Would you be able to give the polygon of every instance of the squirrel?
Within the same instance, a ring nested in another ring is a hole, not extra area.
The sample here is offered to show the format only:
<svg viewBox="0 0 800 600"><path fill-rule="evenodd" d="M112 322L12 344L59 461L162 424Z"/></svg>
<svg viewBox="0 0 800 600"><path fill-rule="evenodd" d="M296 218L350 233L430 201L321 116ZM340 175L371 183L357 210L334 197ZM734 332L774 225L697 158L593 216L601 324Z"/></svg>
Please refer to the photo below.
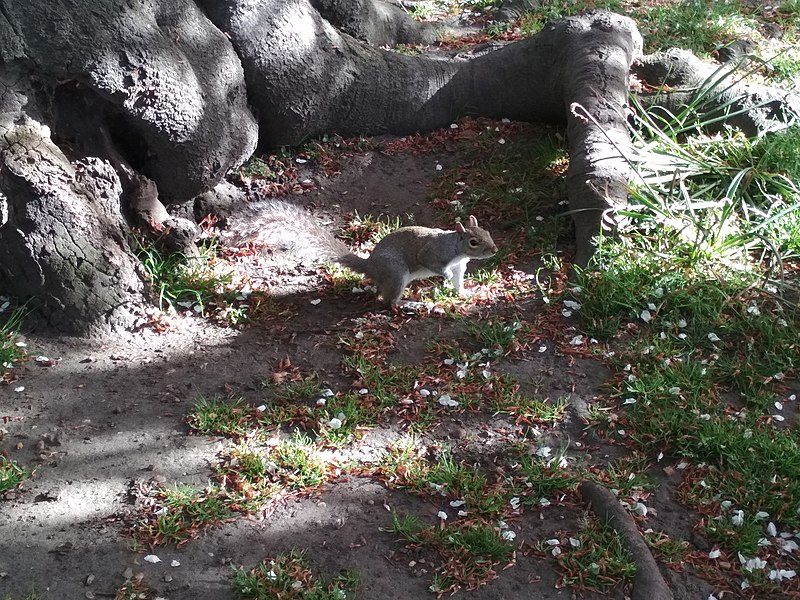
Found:
<svg viewBox="0 0 800 600"><path fill-rule="evenodd" d="M303 258L330 260L366 276L374 282L384 301L391 306L399 302L406 287L412 280L441 275L450 281L459 295L464 293L463 282L467 264L471 259L491 258L498 250L489 233L480 227L475 216L469 216L468 227L456 222L454 231L417 226L402 227L381 239L367 258L362 258L352 253L346 245L316 223L304 209L286 202L270 200L249 205L251 210L256 212L255 218L243 226L234 223L226 237L234 238L234 243L250 242L283 250Z"/></svg>

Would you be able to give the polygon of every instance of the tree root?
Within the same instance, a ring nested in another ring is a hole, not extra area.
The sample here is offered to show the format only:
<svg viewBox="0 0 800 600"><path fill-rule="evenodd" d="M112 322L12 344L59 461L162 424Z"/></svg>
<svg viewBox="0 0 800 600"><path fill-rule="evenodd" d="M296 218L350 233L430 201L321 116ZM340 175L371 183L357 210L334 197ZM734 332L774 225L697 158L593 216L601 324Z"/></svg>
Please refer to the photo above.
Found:
<svg viewBox="0 0 800 600"><path fill-rule="evenodd" d="M619 535L624 546L631 555L636 566L636 572L631 600L673 600L673 595L661 574L657 564L633 520L613 493L603 486L591 481L585 481L580 484L579 489L583 497L588 503L595 514L615 530Z"/></svg>

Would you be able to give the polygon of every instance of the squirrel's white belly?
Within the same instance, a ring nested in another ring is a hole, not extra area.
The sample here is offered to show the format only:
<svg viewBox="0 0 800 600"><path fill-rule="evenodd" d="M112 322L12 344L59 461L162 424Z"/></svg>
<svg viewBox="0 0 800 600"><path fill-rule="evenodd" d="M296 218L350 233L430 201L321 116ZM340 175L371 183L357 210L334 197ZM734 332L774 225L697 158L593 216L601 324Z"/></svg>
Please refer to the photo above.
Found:
<svg viewBox="0 0 800 600"><path fill-rule="evenodd" d="M423 268L414 271L410 273L410 280L424 279L430 277L436 276L440 276L441 274Z"/></svg>

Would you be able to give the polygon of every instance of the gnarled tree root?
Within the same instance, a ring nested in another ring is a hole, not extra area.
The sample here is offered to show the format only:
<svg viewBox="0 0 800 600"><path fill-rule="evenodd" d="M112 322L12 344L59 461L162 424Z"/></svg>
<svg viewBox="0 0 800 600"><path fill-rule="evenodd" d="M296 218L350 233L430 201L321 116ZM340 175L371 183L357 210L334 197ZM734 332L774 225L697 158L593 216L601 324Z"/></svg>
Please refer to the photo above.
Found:
<svg viewBox="0 0 800 600"><path fill-rule="evenodd" d="M673 594L662 577L657 564L634 522L628 513L621 505L618 498L606 488L594 482L585 481L580 484L579 489L583 497L588 503L595 514L610 526L618 533L625 548L629 551L637 568L631 596L632 600L673 600Z"/></svg>

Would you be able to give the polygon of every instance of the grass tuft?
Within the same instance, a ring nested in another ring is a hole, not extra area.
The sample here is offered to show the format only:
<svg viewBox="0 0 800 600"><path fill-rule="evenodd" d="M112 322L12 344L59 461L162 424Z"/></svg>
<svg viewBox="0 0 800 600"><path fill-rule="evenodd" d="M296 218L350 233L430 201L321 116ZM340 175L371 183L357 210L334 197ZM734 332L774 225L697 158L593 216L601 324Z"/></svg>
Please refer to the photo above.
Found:
<svg viewBox="0 0 800 600"><path fill-rule="evenodd" d="M15 461L12 461L0 455L0 495L14 489L30 476L31 472L18 465Z"/></svg>
<svg viewBox="0 0 800 600"><path fill-rule="evenodd" d="M355 598L359 580L358 576L346 570L333 577L317 576L309 564L304 551L294 549L288 552L266 559L249 571L242 567L235 569L234 576L234 587L239 597L243 600L346 600Z"/></svg>

